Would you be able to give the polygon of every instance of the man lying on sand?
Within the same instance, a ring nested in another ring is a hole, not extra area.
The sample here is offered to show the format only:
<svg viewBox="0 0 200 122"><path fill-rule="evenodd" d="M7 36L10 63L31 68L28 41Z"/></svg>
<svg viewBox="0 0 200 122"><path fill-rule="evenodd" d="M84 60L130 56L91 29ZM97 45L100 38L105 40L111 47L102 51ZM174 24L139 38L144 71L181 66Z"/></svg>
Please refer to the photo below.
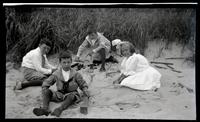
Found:
<svg viewBox="0 0 200 122"><path fill-rule="evenodd" d="M88 86L84 79L83 79L82 75L71 68L72 60L72 56L70 52L69 52L64 51L59 54L59 62L61 67L57 70L47 79L43 82L42 87L43 107L41 108L34 108L33 113L38 116L44 115L48 116L50 114L58 117L61 115L62 111L72 104L80 101L80 95L77 90L79 88L78 87L82 90L84 95L88 97L90 96L88 90ZM59 102L63 102L61 105L52 112L49 109L49 102L52 101ZM49 87L53 85L55 83L56 83L57 89L57 91L50 90Z"/></svg>
<svg viewBox="0 0 200 122"><path fill-rule="evenodd" d="M85 50L89 50L91 55L92 55L93 61L93 63L98 62L96 63L101 62L100 72L101 71L105 71L106 69L105 70L105 65L106 59L112 60L114 62L119 62L110 55L111 47L111 42L101 33L97 32L94 28L90 28L88 31L88 34L83 42L80 46L78 50L77 54L75 58L75 61L77 61L81 58L80 57Z"/></svg>
<svg viewBox="0 0 200 122"><path fill-rule="evenodd" d="M134 46L129 42L130 43L123 44L121 50L122 48L122 54L125 58L123 60L121 64L121 74L119 78L112 83L116 84L120 84L121 86L125 86L133 89L142 90L155 90L160 87L160 83L161 75L158 71L149 65L148 61L145 57L140 54L137 54L136 55Z"/></svg>
<svg viewBox="0 0 200 122"><path fill-rule="evenodd" d="M52 45L51 42L46 38L42 38L40 42L38 47L37 48L32 50L26 54L23 58L22 65L24 79L21 81L16 82L16 87L15 85L14 90L20 90L27 87L32 86L41 86L44 80L45 79L49 77L56 69L57 68L51 65L50 65L47 59L46 55L49 51Z"/></svg>

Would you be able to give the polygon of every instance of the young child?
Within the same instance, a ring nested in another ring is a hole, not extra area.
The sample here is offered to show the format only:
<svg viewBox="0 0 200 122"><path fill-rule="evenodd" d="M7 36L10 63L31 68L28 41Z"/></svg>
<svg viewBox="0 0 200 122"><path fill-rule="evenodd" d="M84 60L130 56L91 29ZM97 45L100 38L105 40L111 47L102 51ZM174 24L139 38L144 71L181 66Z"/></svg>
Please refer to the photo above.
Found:
<svg viewBox="0 0 200 122"><path fill-rule="evenodd" d="M161 74L155 68L151 67L147 59L147 58L140 54L135 53L135 48L131 42L124 44L121 49L122 53L122 54L125 58L123 60L121 64L121 74L118 79L113 82L115 84L120 84L121 86L125 86L133 89L142 90L153 90L153 91L159 88L160 88L161 83L160 85Z"/></svg>
<svg viewBox="0 0 200 122"><path fill-rule="evenodd" d="M70 52L66 51L64 53L64 51L59 54L59 62L61 67L57 70L47 79L43 82L42 87L43 107L41 108L34 108L33 113L38 116L44 115L48 116L50 114L59 117L64 110L69 106L74 103L80 101L80 95L77 90L79 86L79 88L84 92L82 93L88 97L90 96L88 90L88 86L84 79L83 79L82 75L71 68L72 60L72 56ZM63 103L57 108L52 112L49 110L49 103L50 101L61 102L63 101ZM55 83L56 83L57 89L57 91L53 91L48 88L54 84Z"/></svg>
<svg viewBox="0 0 200 122"><path fill-rule="evenodd" d="M79 60L82 54L87 50L89 51L92 56L93 63L97 62L101 62L101 66L100 71L104 71L106 70L105 67L106 59L108 59L110 58L111 44L109 40L101 33L97 32L97 30L93 28L90 28L87 33L88 34L83 42L79 47L77 54L75 58L75 60Z"/></svg>

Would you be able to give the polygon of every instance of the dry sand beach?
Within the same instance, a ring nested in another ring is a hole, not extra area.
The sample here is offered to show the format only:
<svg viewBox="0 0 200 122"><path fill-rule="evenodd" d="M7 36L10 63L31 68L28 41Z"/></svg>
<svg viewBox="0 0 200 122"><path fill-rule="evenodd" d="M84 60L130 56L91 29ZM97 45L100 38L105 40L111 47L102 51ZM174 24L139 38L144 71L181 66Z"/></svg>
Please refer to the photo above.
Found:
<svg viewBox="0 0 200 122"><path fill-rule="evenodd" d="M183 59L167 59L165 58L178 57L187 57L192 54L189 50L185 49L181 53L181 46L174 43L169 46L169 49L164 49L163 43L151 42L148 46L147 50L145 51L145 55L149 61L159 62L174 63L171 65L160 64L150 63L155 68L162 74L161 83L161 87L157 92L151 91L140 91L127 88L123 87L119 88L112 85L112 82L119 76L119 72L115 73L109 73L119 70L119 64L115 64L107 63L106 67L107 71L105 72L99 72L99 67L92 72L87 68L79 70L88 83L92 82L91 83L89 89L93 97L88 109L88 114L86 115L80 113L80 104L71 106L71 107L63 112L60 118L96 118L119 119L157 119L190 120L196 120L196 102L195 79L195 65L190 62ZM12 68L11 64L7 63L6 84L5 112L6 118L56 118L49 115L48 117L44 116L38 117L33 114L32 111L34 107L38 107L42 105L41 92L41 87L31 87L24 89L20 91L13 91L13 87L18 79L22 78L22 74L20 70ZM52 103L49 105L52 111L58 104ZM53 65L58 61L51 57L50 61ZM123 59L120 57L117 58L121 61ZM56 89L53 85L52 89ZM171 68L173 66L174 70Z"/></svg>

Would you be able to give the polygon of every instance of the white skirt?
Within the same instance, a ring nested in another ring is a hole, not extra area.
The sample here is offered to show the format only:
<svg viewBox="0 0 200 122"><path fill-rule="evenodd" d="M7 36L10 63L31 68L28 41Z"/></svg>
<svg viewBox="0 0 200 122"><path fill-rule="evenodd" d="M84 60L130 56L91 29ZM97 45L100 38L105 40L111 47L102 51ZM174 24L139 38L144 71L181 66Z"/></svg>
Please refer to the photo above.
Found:
<svg viewBox="0 0 200 122"><path fill-rule="evenodd" d="M128 87L133 89L144 90L151 90L153 88L160 88L160 83L161 75L157 70L152 67L147 68L146 70L139 72L132 76L129 76L123 80L122 81L120 84L120 85Z"/></svg>

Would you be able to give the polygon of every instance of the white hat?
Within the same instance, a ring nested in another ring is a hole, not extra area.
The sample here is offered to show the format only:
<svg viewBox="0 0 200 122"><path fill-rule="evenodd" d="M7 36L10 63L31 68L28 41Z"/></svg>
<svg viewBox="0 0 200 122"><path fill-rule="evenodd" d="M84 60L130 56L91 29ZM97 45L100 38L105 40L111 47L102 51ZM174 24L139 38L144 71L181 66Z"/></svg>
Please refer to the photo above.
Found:
<svg viewBox="0 0 200 122"><path fill-rule="evenodd" d="M112 45L115 46L121 43L121 40L120 39L116 39L112 41Z"/></svg>

